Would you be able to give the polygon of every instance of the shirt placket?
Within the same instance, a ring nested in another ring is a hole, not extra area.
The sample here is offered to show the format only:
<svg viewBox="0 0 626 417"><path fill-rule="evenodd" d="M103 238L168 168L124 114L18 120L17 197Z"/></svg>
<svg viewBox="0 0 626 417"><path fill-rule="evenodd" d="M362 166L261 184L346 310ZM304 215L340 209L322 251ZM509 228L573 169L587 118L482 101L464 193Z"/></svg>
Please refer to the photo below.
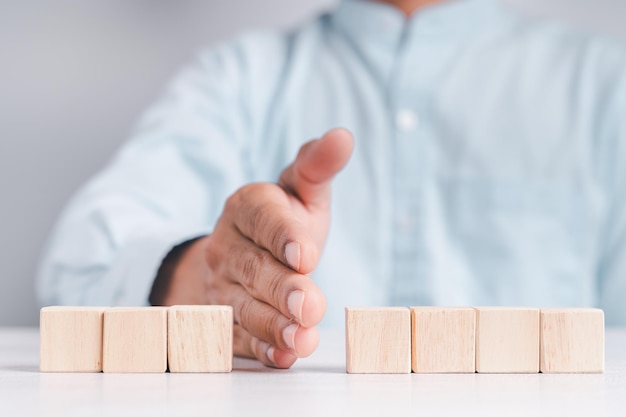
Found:
<svg viewBox="0 0 626 417"><path fill-rule="evenodd" d="M431 298L426 255L424 248L425 221L424 186L428 168L425 131L422 126L428 110L426 97L416 89L415 75L410 72L411 62L419 59L409 47L409 29L408 25L399 47L394 73L390 80L389 103L393 150L392 173L393 207L391 224L393 231L392 266L392 279L390 280L389 301L392 305L424 305L431 304Z"/></svg>

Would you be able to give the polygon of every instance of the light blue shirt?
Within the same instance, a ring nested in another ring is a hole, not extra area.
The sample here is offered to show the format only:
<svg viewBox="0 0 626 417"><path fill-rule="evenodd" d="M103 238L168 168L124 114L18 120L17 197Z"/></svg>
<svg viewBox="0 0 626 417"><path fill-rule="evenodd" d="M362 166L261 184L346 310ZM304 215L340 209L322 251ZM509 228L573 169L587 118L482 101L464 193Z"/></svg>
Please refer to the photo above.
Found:
<svg viewBox="0 0 626 417"><path fill-rule="evenodd" d="M626 324L626 47L616 41L585 34L561 24L533 20L490 0L453 1L427 8L407 20L398 10L380 3L345 0L334 13L323 16L291 33L268 32L251 34L201 54L199 62L179 75L161 102L146 114L136 133L111 163L71 200L53 234L40 270L38 289L43 304L146 305L153 279L164 256L175 244L212 230L227 197L244 183L277 180L282 169L292 161L302 143L340 125L353 131L357 145L350 163L334 182L331 229L325 252L313 277L328 297L327 325L341 326L346 305L467 305L598 306L605 309L607 322Z"/></svg>

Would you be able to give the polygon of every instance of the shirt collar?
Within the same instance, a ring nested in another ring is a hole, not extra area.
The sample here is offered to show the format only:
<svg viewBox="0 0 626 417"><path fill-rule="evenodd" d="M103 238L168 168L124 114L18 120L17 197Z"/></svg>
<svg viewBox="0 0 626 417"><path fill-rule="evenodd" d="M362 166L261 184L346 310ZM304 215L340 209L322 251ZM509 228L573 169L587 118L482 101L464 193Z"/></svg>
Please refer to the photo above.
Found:
<svg viewBox="0 0 626 417"><path fill-rule="evenodd" d="M406 18L400 10L388 4L376 2L368 0L342 0L332 17L336 25L343 30L352 38L357 41L363 39L368 41L377 41L381 43L393 44L397 42L401 36L406 24Z"/></svg>
<svg viewBox="0 0 626 417"><path fill-rule="evenodd" d="M357 50L373 73L384 82L389 79L400 50L410 47L424 39L434 43L463 41L484 30L490 25L501 21L504 15L497 0L451 0L426 7L408 18L398 9L388 4L369 0L342 0L338 8L331 16L332 25L349 40L353 47Z"/></svg>
<svg viewBox="0 0 626 417"><path fill-rule="evenodd" d="M333 20L353 38L376 39L378 42L396 44L407 30L412 35L425 35L443 37L464 35L481 30L485 26L497 21L498 9L497 0L451 0L425 7L408 18L397 8L386 3L369 0L342 0L337 10L333 15Z"/></svg>

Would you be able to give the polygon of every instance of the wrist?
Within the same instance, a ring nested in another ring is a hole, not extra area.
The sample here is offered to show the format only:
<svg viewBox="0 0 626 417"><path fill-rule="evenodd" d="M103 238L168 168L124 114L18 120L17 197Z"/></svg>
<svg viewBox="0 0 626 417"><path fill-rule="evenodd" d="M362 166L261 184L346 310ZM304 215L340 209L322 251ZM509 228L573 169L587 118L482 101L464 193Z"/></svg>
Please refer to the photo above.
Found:
<svg viewBox="0 0 626 417"><path fill-rule="evenodd" d="M172 248L163 260L155 278L149 298L150 305L197 304L203 304L205 278L208 271L205 260L204 251L207 236L200 236L186 241Z"/></svg>

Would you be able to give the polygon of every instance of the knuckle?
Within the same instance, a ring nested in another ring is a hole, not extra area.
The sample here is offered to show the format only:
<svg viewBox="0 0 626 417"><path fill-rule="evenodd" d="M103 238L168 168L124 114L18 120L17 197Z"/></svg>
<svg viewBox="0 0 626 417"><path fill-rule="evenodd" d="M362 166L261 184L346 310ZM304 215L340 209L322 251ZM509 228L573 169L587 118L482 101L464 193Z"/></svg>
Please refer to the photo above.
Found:
<svg viewBox="0 0 626 417"><path fill-rule="evenodd" d="M257 188L257 184L251 183L249 183L242 186L236 191L235 196L244 201L254 194L255 189Z"/></svg>
<svg viewBox="0 0 626 417"><path fill-rule="evenodd" d="M287 233L287 227L286 223L283 219L282 221L278 221L269 227L268 234L268 243L273 251L275 251L277 255L281 256L280 251L284 240Z"/></svg>
<svg viewBox="0 0 626 417"><path fill-rule="evenodd" d="M258 251L251 251L245 254L241 266L241 275L240 280L241 284L249 290L253 290L257 289L259 278L259 272L267 262L267 255L262 251Z"/></svg>
<svg viewBox="0 0 626 417"><path fill-rule="evenodd" d="M282 297L284 281L281 275L277 273L277 274L267 281L265 290L267 294L268 299L276 308L280 308L280 301Z"/></svg>
<svg viewBox="0 0 626 417"><path fill-rule="evenodd" d="M234 319L235 323L240 324L245 328L249 328L253 309L255 300L248 296L245 300L239 303L237 308L234 311Z"/></svg>
<svg viewBox="0 0 626 417"><path fill-rule="evenodd" d="M273 233L276 227L273 215L277 208L276 201L273 197L274 191L272 184L259 183L247 186L245 193L245 202L247 221L251 237L254 241L259 242L261 241L266 242L269 238L263 234Z"/></svg>
<svg viewBox="0 0 626 417"><path fill-rule="evenodd" d="M224 212L227 213L233 212L235 210L239 207L241 199L241 189L240 189L234 193L227 198L224 207Z"/></svg>
<svg viewBox="0 0 626 417"><path fill-rule="evenodd" d="M256 241L262 232L263 227L266 223L265 214L265 206L256 205L254 209L250 211L249 216L249 228L251 237Z"/></svg>
<svg viewBox="0 0 626 417"><path fill-rule="evenodd" d="M279 345L280 336L276 336L280 333L280 319L277 313L271 311L267 311L263 316L263 333L274 345Z"/></svg>
<svg viewBox="0 0 626 417"><path fill-rule="evenodd" d="M235 323L240 325L253 336L255 336L262 340L274 345L278 345L282 344L280 336L280 327L281 323L279 313L275 312L270 309L255 309L255 300L250 298L239 305L238 312L239 320L235 319Z"/></svg>
<svg viewBox="0 0 626 417"><path fill-rule="evenodd" d="M258 187L258 185L253 183L243 185L227 198L224 208L225 212L231 213L241 209L247 201L251 201L254 197L255 191Z"/></svg>
<svg viewBox="0 0 626 417"><path fill-rule="evenodd" d="M261 299L279 309L281 299L283 292L284 281L282 273L274 267L270 268L271 264L275 262L272 256L267 251L258 251L246 254L242 261L240 282L249 293L254 296Z"/></svg>

